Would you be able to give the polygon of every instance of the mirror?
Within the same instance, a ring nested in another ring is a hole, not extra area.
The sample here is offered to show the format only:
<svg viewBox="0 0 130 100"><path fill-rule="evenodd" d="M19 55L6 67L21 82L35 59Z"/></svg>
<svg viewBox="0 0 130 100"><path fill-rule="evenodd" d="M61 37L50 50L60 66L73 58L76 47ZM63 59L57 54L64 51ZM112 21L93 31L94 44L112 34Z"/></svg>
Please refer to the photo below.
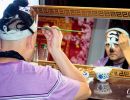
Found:
<svg viewBox="0 0 130 100"><path fill-rule="evenodd" d="M49 16L76 16L74 17L78 16L87 17L102 18L118 19L130 19L130 9L116 8L106 8L90 7L80 7L64 6L50 6L40 5L38 6L32 6L38 14L38 15Z"/></svg>
<svg viewBox="0 0 130 100"><path fill-rule="evenodd" d="M83 33L73 32L63 32L63 33L65 36L64 40L62 45L66 47L63 47L66 54L69 56L77 54L78 56L77 58L75 57L70 58L71 61L76 64L92 64L98 59L102 56L104 55L104 42L105 40L104 35L103 35L107 28L113 26L115 21L113 20L117 20L117 22L128 22L126 21L130 19L130 9L114 8L107 8L87 7L80 7L62 6L49 6L41 5L37 6L32 6L36 12L39 16L39 24L42 28L42 26L47 24L52 25L56 25L64 29L70 30L70 29L83 31ZM86 36L87 38L84 43L84 36L82 40L80 39L79 38L82 38L82 35ZM71 45L72 51L69 51L70 49L67 47L71 47L69 46ZM84 45L85 44L86 45L87 43L87 47L80 47ZM74 53L75 52L72 52L74 50L78 50ZM76 39L78 40L79 39L79 41L75 41ZM78 59L78 57L81 58L83 59L79 59ZM73 36L70 35L74 34L73 35ZM71 39L68 38L72 37L71 38ZM73 46L74 44L75 46L75 47ZM69 52L70 52L72 53L70 54ZM84 52L79 52L82 51ZM98 50L98 54L97 52ZM85 51L85 55L84 53ZM86 53L87 51L87 55Z"/></svg>

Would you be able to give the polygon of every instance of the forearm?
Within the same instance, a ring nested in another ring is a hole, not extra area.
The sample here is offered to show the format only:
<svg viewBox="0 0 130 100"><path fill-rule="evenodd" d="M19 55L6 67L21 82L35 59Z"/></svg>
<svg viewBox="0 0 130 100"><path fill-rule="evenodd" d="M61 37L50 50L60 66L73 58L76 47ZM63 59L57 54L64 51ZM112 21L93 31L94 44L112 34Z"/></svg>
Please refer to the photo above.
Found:
<svg viewBox="0 0 130 100"><path fill-rule="evenodd" d="M73 79L78 80L82 82L86 82L86 80L80 72L70 61L67 57L62 50L58 50L57 49L53 50L53 52L51 54L53 58L58 66L62 74L64 74L64 75Z"/></svg>
<svg viewBox="0 0 130 100"><path fill-rule="evenodd" d="M130 67L130 47L128 47L124 49L123 52L124 55Z"/></svg>

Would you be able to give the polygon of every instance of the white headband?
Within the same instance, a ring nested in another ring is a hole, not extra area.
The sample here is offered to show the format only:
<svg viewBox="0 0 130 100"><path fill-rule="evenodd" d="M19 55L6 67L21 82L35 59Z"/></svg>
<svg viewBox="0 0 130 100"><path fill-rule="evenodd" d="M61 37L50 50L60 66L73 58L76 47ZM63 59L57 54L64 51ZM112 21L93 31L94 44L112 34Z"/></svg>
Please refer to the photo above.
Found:
<svg viewBox="0 0 130 100"><path fill-rule="evenodd" d="M5 40L19 40L28 36L32 35L32 33L27 29L22 31L18 30L12 30L7 32L0 30L0 39ZM34 22L30 27L31 30L32 28L33 32L35 32L37 31L37 24L35 22L34 20Z"/></svg>
<svg viewBox="0 0 130 100"><path fill-rule="evenodd" d="M127 35L128 36L129 36L128 32L123 29L119 28L111 28L107 30L106 33L108 33L110 31L115 31L113 30L118 31Z"/></svg>

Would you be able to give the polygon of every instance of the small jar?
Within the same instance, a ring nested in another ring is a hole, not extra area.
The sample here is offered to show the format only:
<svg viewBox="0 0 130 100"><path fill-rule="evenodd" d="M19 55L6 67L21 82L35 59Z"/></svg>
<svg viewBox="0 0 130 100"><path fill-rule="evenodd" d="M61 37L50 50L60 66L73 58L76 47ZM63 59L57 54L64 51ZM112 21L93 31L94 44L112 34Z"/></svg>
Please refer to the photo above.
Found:
<svg viewBox="0 0 130 100"><path fill-rule="evenodd" d="M40 50L39 59L42 60L46 60L47 62L48 58L48 53L47 44L42 44Z"/></svg>
<svg viewBox="0 0 130 100"><path fill-rule="evenodd" d="M33 57L33 62L38 62L38 46L39 45L35 44Z"/></svg>

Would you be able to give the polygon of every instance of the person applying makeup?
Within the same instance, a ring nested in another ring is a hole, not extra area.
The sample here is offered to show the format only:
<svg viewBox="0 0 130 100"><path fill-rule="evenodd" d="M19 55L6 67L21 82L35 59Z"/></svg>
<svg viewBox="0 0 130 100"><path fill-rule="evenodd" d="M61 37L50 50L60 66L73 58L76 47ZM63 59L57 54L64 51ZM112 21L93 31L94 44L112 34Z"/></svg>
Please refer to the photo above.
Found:
<svg viewBox="0 0 130 100"><path fill-rule="evenodd" d="M26 0L14 0L5 10L3 16L0 20L0 55L0 100L77 100L82 99L82 100L86 99L91 95L91 91L89 87L89 84L87 80L80 72L71 62L64 53L61 48L62 38L63 38L62 33L58 28L59 27L55 26L49 27L49 30L43 30L45 36L47 40L47 46L49 51L59 68L59 70L57 70L48 65L44 66L39 65L35 65L31 63L33 56L36 42L37 32L37 22L35 19L36 16L33 16L34 10L30 9L28 9L28 1Z"/></svg>
<svg viewBox="0 0 130 100"><path fill-rule="evenodd" d="M111 28L106 31L105 38L106 36L105 49L106 57L104 57L97 61L94 65L97 66L110 66L126 69L130 69L130 41L128 32L121 28L115 27L113 28Z"/></svg>

